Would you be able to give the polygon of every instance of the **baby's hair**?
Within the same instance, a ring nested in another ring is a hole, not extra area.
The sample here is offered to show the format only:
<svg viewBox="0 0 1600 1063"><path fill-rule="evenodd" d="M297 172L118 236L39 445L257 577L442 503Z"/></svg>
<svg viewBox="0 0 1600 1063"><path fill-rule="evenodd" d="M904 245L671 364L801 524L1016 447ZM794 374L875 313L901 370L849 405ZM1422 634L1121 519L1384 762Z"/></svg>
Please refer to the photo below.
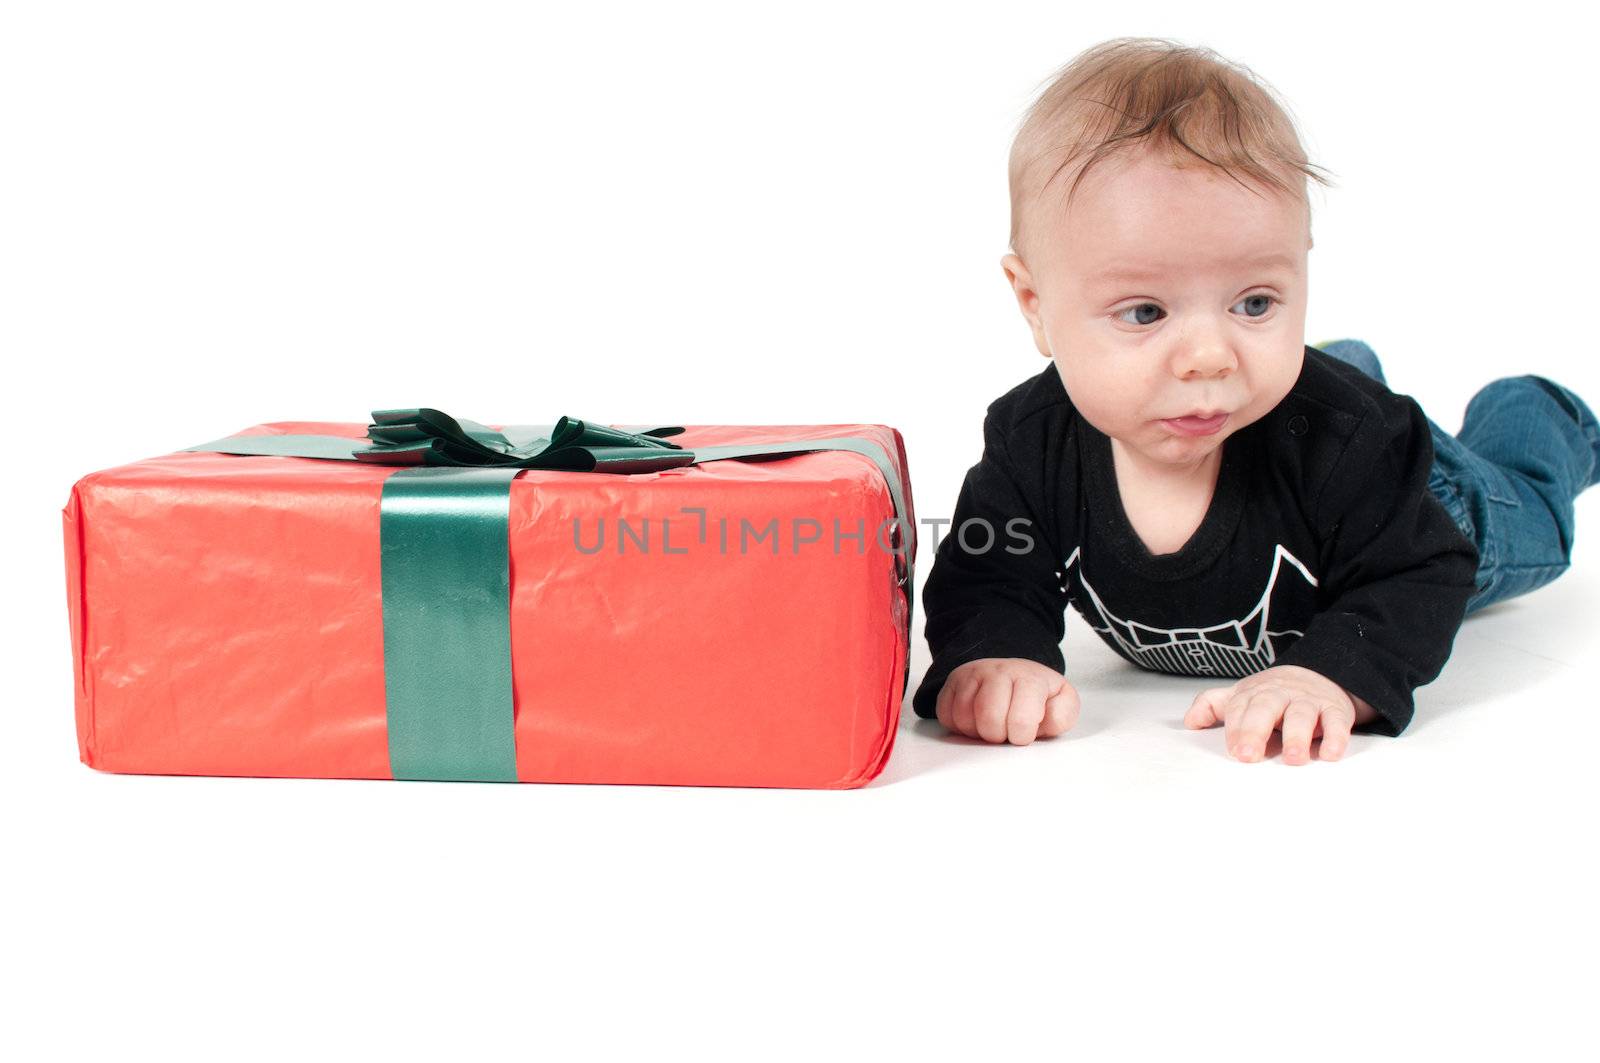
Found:
<svg viewBox="0 0 1600 1063"><path fill-rule="evenodd" d="M1011 204L1010 249L1019 254L1024 209L1069 167L1084 159L1063 200L1068 204L1086 172L1102 159L1146 145L1168 150L1175 158L1185 151L1240 182L1239 173L1308 203L1305 177L1327 186L1334 183L1316 172L1325 168L1309 163L1286 103L1248 68L1224 59L1209 48L1185 46L1171 39L1120 37L1086 49L1054 75L1026 113L1015 135L1009 161ZM1279 175L1293 171L1305 176L1291 183ZM1042 182L1040 173L1053 166Z"/></svg>

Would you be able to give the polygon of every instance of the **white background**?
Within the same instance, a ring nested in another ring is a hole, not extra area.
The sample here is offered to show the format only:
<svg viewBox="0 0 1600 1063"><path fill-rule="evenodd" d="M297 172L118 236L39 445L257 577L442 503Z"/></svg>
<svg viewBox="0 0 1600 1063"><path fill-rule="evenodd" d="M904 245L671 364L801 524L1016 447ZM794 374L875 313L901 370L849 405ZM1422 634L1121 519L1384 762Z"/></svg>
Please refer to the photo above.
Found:
<svg viewBox="0 0 1600 1063"><path fill-rule="evenodd" d="M892 423L906 434L919 514L948 517L989 400L1042 367L1003 280L1008 139L1037 86L1084 47L1116 35L1158 35L1209 46L1257 71L1289 101L1310 153L1340 184L1315 191L1309 343L1358 335L1383 355L1390 381L1452 430L1474 388L1499 374L1545 372L1597 402L1594 14L1562 4L1412 16L1404 6L1145 3L1126 16L1079 4L540 5L279 3L5 4L0 31L0 346L6 361L6 601L4 1022L12 1059L151 1051L170 1058L669 1054L730 1058L1341 1057L1471 1049L1557 1058L1580 1054L1597 987L1594 840L1600 493L1581 498L1574 570L1551 587L1470 620L1403 738L1360 738L1343 764L1235 764L1219 732L1183 732L1180 715L1199 683L1148 676L1114 660L1073 615L1066 653L1085 711L1070 737L1019 749L952 739L908 708L885 775L855 792L268 781L98 775L76 759L59 512L76 477L276 419L363 421L373 409L430 404L484 422L550 422L563 414L621 423ZM912 686L928 660L918 632Z"/></svg>

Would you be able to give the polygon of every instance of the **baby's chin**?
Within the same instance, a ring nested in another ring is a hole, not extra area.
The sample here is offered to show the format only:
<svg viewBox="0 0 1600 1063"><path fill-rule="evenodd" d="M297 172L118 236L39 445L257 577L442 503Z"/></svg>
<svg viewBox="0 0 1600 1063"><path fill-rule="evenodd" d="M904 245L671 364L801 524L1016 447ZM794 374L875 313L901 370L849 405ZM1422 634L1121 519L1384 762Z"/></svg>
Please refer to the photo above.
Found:
<svg viewBox="0 0 1600 1063"><path fill-rule="evenodd" d="M1195 466L1221 450L1227 436L1232 434L1219 431L1217 435L1200 439L1181 439L1170 437L1158 439L1152 444L1149 440L1138 444L1123 444L1131 449L1137 449L1146 459L1179 469Z"/></svg>

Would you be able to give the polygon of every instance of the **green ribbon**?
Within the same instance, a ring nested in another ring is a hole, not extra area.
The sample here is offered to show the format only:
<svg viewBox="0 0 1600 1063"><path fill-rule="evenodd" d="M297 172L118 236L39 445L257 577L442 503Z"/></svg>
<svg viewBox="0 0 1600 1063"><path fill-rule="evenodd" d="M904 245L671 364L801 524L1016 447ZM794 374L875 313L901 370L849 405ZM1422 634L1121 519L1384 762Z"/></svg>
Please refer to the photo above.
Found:
<svg viewBox="0 0 1600 1063"><path fill-rule="evenodd" d="M524 469L554 469L626 474L657 471L713 460L756 460L824 450L850 450L872 459L889 487L902 542L894 560L898 587L909 585L916 542L897 469L880 445L857 437L683 448L662 438L684 432L683 427L624 428L562 418L553 426L507 426L499 431L428 408L373 411L367 439L320 435L238 435L187 448L183 451L346 460L403 466L384 481L380 507L381 570L388 736L391 771L396 779L517 781L510 642L509 505L511 481ZM908 627L913 604L907 588Z"/></svg>
<svg viewBox="0 0 1600 1063"><path fill-rule="evenodd" d="M516 781L511 659L508 520L511 482L520 468L401 468L384 481L380 511L381 569L386 703L391 773L398 779Z"/></svg>

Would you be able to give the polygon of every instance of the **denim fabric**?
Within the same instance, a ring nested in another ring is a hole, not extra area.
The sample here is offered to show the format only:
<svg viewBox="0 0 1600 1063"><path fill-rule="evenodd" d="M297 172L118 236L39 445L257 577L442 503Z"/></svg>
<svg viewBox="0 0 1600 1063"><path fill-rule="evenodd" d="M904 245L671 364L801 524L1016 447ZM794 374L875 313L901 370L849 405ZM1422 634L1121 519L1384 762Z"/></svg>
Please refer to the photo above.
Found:
<svg viewBox="0 0 1600 1063"><path fill-rule="evenodd" d="M1496 379L1479 390L1468 403L1460 432L1453 436L1429 420L1436 455L1428 487L1479 550L1478 589L1467 605L1468 614L1499 601L1532 591L1556 578L1569 567L1574 533L1574 498L1600 478L1600 423L1587 405L1571 391L1541 376L1523 375ZM1345 339L1312 346L1386 384L1381 366L1372 348L1360 340Z"/></svg>

